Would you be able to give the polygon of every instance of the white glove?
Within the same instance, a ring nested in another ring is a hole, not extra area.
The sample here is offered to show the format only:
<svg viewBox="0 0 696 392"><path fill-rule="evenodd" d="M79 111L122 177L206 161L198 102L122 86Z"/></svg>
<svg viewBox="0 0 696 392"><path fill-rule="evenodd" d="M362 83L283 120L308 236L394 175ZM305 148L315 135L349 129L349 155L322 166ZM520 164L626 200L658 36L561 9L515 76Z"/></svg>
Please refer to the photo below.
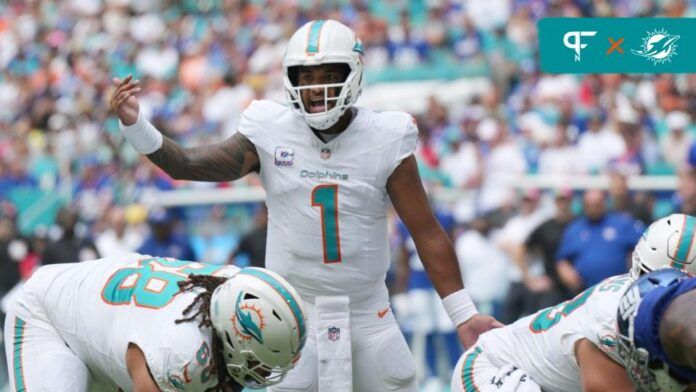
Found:
<svg viewBox="0 0 696 392"><path fill-rule="evenodd" d="M531 379L524 370L516 367L513 365L509 364L500 368L499 372L490 380L489 388L485 388L486 392L541 392L540 386L533 381Z"/></svg>

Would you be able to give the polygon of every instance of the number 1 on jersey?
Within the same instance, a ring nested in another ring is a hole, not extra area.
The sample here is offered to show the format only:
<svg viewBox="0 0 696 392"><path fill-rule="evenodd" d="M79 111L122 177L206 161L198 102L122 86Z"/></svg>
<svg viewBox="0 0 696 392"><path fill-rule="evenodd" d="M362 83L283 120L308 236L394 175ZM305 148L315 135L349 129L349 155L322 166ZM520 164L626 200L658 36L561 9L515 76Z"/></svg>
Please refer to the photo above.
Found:
<svg viewBox="0 0 696 392"><path fill-rule="evenodd" d="M322 232L324 263L336 263L341 262L340 242L338 220L338 203L337 199L338 193L338 184L323 184L317 186L312 190L311 199L312 206L320 208Z"/></svg>

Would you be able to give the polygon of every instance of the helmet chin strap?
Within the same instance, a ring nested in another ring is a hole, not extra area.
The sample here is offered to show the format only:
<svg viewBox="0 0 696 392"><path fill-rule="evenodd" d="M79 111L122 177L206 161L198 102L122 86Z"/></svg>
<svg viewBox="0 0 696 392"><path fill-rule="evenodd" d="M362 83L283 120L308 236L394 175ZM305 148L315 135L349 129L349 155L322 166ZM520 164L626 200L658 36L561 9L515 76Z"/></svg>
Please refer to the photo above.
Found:
<svg viewBox="0 0 696 392"><path fill-rule="evenodd" d="M357 108L351 107L342 115L336 123L326 129L322 130L317 129L310 127L312 131L322 142L327 143L331 141L339 135L348 128L348 127L354 119L357 113ZM335 130L331 130L332 126L337 128Z"/></svg>

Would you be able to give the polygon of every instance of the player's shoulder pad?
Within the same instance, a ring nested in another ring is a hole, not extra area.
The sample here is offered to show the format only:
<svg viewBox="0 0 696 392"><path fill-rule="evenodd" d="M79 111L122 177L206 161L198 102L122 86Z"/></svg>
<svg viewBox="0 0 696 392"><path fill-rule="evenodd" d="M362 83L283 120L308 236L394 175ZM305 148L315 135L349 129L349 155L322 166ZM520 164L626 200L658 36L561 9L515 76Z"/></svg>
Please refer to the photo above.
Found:
<svg viewBox="0 0 696 392"><path fill-rule="evenodd" d="M253 100L242 113L243 117L245 115L253 119L258 119L273 118L273 114L275 114L286 110L287 106L277 102L270 100Z"/></svg>
<svg viewBox="0 0 696 392"><path fill-rule="evenodd" d="M370 132L371 136L377 139L376 144L397 146L395 160L399 162L405 157L412 154L415 151L418 140L418 130L415 118L411 115L402 111L371 111L370 116L371 116L369 128L376 130L378 132Z"/></svg>
<svg viewBox="0 0 696 392"><path fill-rule="evenodd" d="M390 175L400 163L415 152L418 140L418 129L414 117L407 113L400 111L384 111L380 112L373 112L374 116L370 127L379 131L370 133L379 138L378 143L382 145L391 145L388 163L388 172Z"/></svg>
<svg viewBox="0 0 696 392"><path fill-rule="evenodd" d="M281 104L277 102L269 100L253 100L242 113L238 126L238 131L248 138L253 142L257 133L261 132L269 128L265 124L279 117L282 112L288 110L287 106Z"/></svg>
<svg viewBox="0 0 696 392"><path fill-rule="evenodd" d="M372 111L374 120L380 128L380 132L387 131L385 132L401 137L410 135L411 136L417 136L418 130L415 118L411 115L402 111Z"/></svg>

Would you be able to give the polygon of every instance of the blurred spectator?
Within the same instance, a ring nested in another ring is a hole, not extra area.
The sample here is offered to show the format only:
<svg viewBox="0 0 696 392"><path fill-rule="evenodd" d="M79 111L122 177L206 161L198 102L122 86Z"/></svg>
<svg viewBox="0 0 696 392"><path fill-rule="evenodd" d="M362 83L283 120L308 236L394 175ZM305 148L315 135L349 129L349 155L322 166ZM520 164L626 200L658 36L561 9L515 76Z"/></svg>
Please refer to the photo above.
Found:
<svg viewBox="0 0 696 392"><path fill-rule="evenodd" d="M463 28L461 32L455 35L453 46L454 55L461 60L472 60L482 56L482 50L483 42L482 35L475 27L469 18L463 15Z"/></svg>
<svg viewBox="0 0 696 392"><path fill-rule="evenodd" d="M500 321L506 323L512 323L522 315L531 313L533 304L532 297L523 280L526 266L524 259L524 244L531 232L543 222L547 216L546 211L539 207L540 192L535 189L529 189L522 196L518 214L509 219L501 230L491 237L494 243L504 251L511 263L507 272L510 286Z"/></svg>
<svg viewBox="0 0 696 392"><path fill-rule="evenodd" d="M612 211L623 212L627 213L634 218L640 221L645 225L649 224L652 220L652 212L649 203L648 196L643 192L631 192L628 187L626 176L617 171L610 171L609 176L610 182L609 186L610 206Z"/></svg>
<svg viewBox="0 0 696 392"><path fill-rule="evenodd" d="M441 170L450 181L449 185L456 189L463 191L463 193L458 199L454 209L455 218L460 222L470 221L473 217L475 213L475 202L476 190L480 185L483 174L482 172L482 160L477 140L472 140L458 133L453 135L449 136L451 153L442 158L440 165Z"/></svg>
<svg viewBox="0 0 696 392"><path fill-rule="evenodd" d="M578 143L578 150L579 164L587 173L596 174L602 171L610 161L616 159L626 152L626 144L622 137L615 131L610 128L603 127L602 120L599 113L595 112L590 117L587 129L580 137Z"/></svg>
<svg viewBox="0 0 696 392"><path fill-rule="evenodd" d="M678 187L677 192L674 197L675 210L684 214L692 215L696 215L696 168L687 167L680 171L678 177Z"/></svg>
<svg viewBox="0 0 696 392"><path fill-rule="evenodd" d="M563 235L556 257L558 274L561 280L572 292L576 293L593 285L610 276L628 272L629 256L643 231L644 225L627 214L619 212L606 212L605 192L598 190L587 190L583 197L584 216L574 219L566 229Z"/></svg>
<svg viewBox="0 0 696 392"><path fill-rule="evenodd" d="M56 225L52 240L46 245L41 257L42 265L61 263L69 263L95 259L99 258L99 254L92 240L76 232L76 227L78 223L78 213L69 207L62 207L58 212L56 218Z"/></svg>
<svg viewBox="0 0 696 392"><path fill-rule="evenodd" d="M687 132L690 126L691 122L688 114L684 112L672 112L667 114L665 120L668 130L668 134L663 137L661 144L661 149L664 160L678 170L688 163L689 152L694 139L692 135Z"/></svg>
<svg viewBox="0 0 696 392"><path fill-rule="evenodd" d="M556 253L565 229L573 218L571 209L573 193L570 189L557 190L555 196L555 215L534 229L525 242L521 267L523 274L523 281L527 289L531 294L531 299L528 311L532 312L562 302L572 296L560 279L556 270ZM532 260L534 255L540 255L542 259L542 265L536 265Z"/></svg>
<svg viewBox="0 0 696 392"><path fill-rule="evenodd" d="M230 264L234 264L242 267L246 266L261 267L265 267L266 244L267 236L268 214L266 205L262 204L258 209L254 217L254 226L251 231L243 236L236 250L230 254ZM242 259L244 259L244 263L241 263Z"/></svg>
<svg viewBox="0 0 696 392"><path fill-rule="evenodd" d="M19 188L35 188L37 184L36 180L28 174L26 165L27 165L26 159L20 156L13 156L11 155L7 158L8 162L4 164L0 162L0 194L0 198L4 198L9 195L11 190Z"/></svg>
<svg viewBox="0 0 696 392"><path fill-rule="evenodd" d="M227 206L220 204L216 204L209 208L204 208L201 215L202 221L189 216L189 221L192 229L189 233L190 237L190 242L197 260L203 262L211 264L222 265L230 262L230 257L235 248L239 245L239 240L242 235L227 215L228 210ZM245 219L248 215L250 221L252 218L251 213L246 205L240 205L238 210L243 210ZM261 261L263 266L264 255L261 255ZM238 261L246 263L249 260L240 260ZM265 252L265 241L263 244L263 252ZM265 240L265 225L264 227L264 242Z"/></svg>
<svg viewBox="0 0 696 392"><path fill-rule="evenodd" d="M477 307L481 313L500 317L504 300L507 294L509 284L508 271L510 263L506 254L489 239L491 225L486 216L478 216L471 221L470 228L458 237L455 242L455 249L463 278L464 284Z"/></svg>
<svg viewBox="0 0 696 392"><path fill-rule="evenodd" d="M515 194L512 188L507 182L508 177L525 173L527 165L519 146L509 137L506 126L498 121L490 118L482 121L477 128L477 134L480 140L488 144L488 150L483 159L483 171L485 175L478 198L479 209L483 214L513 203Z"/></svg>
<svg viewBox="0 0 696 392"><path fill-rule="evenodd" d="M468 17L475 23L476 27L482 30L487 31L504 26L510 16L511 11L510 0L469 0L466 4L466 9Z"/></svg>
<svg viewBox="0 0 696 392"><path fill-rule="evenodd" d="M143 242L143 234L127 223L124 209L121 207L112 207L107 214L107 229L96 237L96 246L99 252L102 257L109 257L131 252L135 252Z"/></svg>
<svg viewBox="0 0 696 392"><path fill-rule="evenodd" d="M150 228L150 232L143 243L137 251L142 254L161 257L170 257L182 260L194 261L195 257L187 236L176 231L176 226L177 222L168 210L158 208L151 211L148 217L148 223Z"/></svg>
<svg viewBox="0 0 696 392"><path fill-rule="evenodd" d="M553 131L553 138L551 144L540 153L538 167L538 174L564 175L568 176L581 173L584 169L578 165L578 154L576 146L569 143L565 124L559 123Z"/></svg>
<svg viewBox="0 0 696 392"><path fill-rule="evenodd" d="M389 30L389 40L388 47L390 54L390 58L397 67L404 68L412 67L423 61L427 57L429 49L429 45L420 32L412 28L410 18L408 11L402 11L399 24Z"/></svg>

